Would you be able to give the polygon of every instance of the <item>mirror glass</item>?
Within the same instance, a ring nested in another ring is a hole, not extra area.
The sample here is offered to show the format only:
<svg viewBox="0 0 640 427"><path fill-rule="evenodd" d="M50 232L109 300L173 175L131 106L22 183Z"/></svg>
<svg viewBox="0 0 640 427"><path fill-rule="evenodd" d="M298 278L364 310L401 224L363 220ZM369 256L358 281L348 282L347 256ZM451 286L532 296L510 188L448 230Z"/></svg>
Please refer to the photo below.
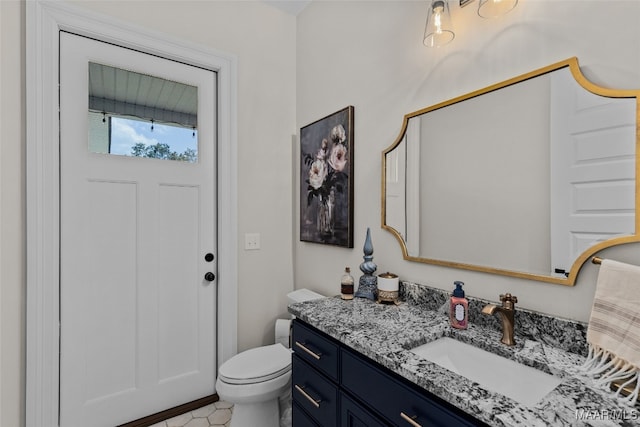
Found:
<svg viewBox="0 0 640 427"><path fill-rule="evenodd" d="M197 121L197 87L114 67L89 62L89 150L95 153L152 158L188 162L197 162L198 156Z"/></svg>
<svg viewBox="0 0 640 427"><path fill-rule="evenodd" d="M619 91L601 88L589 82L580 72L576 57L463 96L406 115L400 135L383 154L382 225L399 239L405 259L564 284L573 284L579 268L589 255L605 247L637 240L637 219L635 214L638 203L636 186L638 91Z"/></svg>

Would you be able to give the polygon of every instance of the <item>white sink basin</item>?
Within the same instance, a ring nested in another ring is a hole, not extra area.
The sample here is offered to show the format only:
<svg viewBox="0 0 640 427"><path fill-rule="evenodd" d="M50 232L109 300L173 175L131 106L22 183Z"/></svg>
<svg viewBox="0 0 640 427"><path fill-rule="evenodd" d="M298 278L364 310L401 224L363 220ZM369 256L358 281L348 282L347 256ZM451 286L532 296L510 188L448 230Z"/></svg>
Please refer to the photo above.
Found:
<svg viewBox="0 0 640 427"><path fill-rule="evenodd" d="M561 383L561 379L527 366L451 338L444 337L410 350L419 356L477 383L487 390L499 393L527 406L532 406L550 392Z"/></svg>

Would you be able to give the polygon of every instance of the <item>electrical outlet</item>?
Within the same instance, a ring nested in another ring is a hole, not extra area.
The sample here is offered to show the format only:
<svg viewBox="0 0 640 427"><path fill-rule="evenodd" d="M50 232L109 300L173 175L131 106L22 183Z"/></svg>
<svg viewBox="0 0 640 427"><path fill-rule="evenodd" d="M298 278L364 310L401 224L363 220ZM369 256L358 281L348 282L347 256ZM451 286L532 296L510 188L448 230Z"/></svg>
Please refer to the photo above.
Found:
<svg viewBox="0 0 640 427"><path fill-rule="evenodd" d="M246 233L245 236L245 250L256 250L260 249L260 234L258 233Z"/></svg>

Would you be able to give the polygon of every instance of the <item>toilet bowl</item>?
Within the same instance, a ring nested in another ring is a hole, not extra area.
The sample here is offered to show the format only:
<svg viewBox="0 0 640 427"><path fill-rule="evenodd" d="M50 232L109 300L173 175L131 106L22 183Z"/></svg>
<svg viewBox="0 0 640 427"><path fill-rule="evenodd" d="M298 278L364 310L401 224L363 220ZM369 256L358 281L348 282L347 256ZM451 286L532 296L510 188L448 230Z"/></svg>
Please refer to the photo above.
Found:
<svg viewBox="0 0 640 427"><path fill-rule="evenodd" d="M291 351L279 343L272 345L251 349L238 354L230 359L221 366L216 384L217 393L221 399L234 404L234 413L232 419L232 426L261 426L278 427L279 421L278 397L286 393L291 385Z"/></svg>
<svg viewBox="0 0 640 427"><path fill-rule="evenodd" d="M234 404L231 427L279 427L281 414L280 401L285 400L290 393L291 381L291 351L288 347L289 341L288 335L276 330L276 343L247 350L232 357L220 366L216 386L216 391L221 400ZM312 291L302 289L291 292L287 296L289 303L306 301L324 297Z"/></svg>

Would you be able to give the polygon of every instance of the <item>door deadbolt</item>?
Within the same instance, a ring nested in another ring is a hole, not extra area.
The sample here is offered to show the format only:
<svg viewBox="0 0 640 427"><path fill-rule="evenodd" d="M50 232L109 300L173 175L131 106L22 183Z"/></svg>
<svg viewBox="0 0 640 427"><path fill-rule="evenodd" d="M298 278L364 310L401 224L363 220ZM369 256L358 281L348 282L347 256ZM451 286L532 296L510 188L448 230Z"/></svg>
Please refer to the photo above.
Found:
<svg viewBox="0 0 640 427"><path fill-rule="evenodd" d="M214 259L214 255L211 253L207 253L204 258L206 262L212 262Z"/></svg>

